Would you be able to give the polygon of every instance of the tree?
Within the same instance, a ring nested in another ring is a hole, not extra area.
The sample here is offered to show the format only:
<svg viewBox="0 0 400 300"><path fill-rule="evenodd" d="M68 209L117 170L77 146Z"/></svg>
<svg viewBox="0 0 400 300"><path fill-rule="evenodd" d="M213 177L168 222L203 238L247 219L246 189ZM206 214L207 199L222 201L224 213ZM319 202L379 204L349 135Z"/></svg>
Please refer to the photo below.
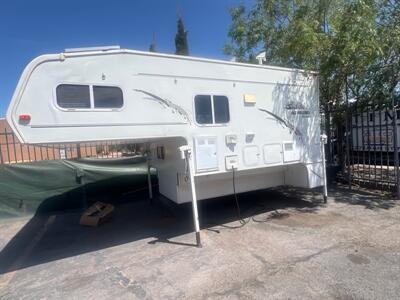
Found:
<svg viewBox="0 0 400 300"><path fill-rule="evenodd" d="M400 2L393 0L388 0L381 3L378 19L379 31L378 29L379 42L382 46L382 54L380 59L376 61L372 68L371 67L367 75L367 82L370 87L369 91L374 98L381 99L390 99L396 86L400 80Z"/></svg>
<svg viewBox="0 0 400 300"><path fill-rule="evenodd" d="M184 26L183 22L182 17L179 16L177 23L177 32L175 38L175 42L176 50L175 54L180 55L189 55L189 51L187 39L187 30L186 32Z"/></svg>
<svg viewBox="0 0 400 300"><path fill-rule="evenodd" d="M151 43L149 47L149 52L157 52L156 49L156 45L153 43Z"/></svg>
<svg viewBox="0 0 400 300"><path fill-rule="evenodd" d="M322 105L343 109L346 105L344 95L357 99L359 103L367 104L373 102L387 103L391 101L391 92L399 81L400 67L400 3L395 0L296 0L288 1L266 0L256 0L256 5L248 11L243 4L231 9L232 22L228 33L232 42L225 47L225 52L236 57L240 61L251 61L257 52L265 51L268 64L319 71L320 77L320 98Z"/></svg>
<svg viewBox="0 0 400 300"><path fill-rule="evenodd" d="M256 0L256 4L249 10L243 4L230 10L232 21L228 34L232 41L225 48L226 53L235 56L237 60L250 62L257 52L265 51L267 64L318 71L320 75L320 102L327 114L334 109L335 113L332 117L338 126L345 123L346 112L348 109L346 99L351 98L357 99L357 105L368 105L372 103L381 105L392 102L391 93L400 79L400 5L398 0L294 0L290 1L270 0Z"/></svg>
<svg viewBox="0 0 400 300"><path fill-rule="evenodd" d="M152 42L149 47L149 52L157 52L156 49L155 34L156 33L153 33L153 37Z"/></svg>

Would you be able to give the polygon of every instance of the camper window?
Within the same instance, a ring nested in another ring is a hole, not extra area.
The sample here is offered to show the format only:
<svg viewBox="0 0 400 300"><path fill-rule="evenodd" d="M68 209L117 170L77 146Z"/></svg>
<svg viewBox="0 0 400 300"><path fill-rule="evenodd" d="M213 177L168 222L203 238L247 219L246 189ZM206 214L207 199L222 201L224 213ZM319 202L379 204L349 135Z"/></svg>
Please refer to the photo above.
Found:
<svg viewBox="0 0 400 300"><path fill-rule="evenodd" d="M81 108L90 108L90 93L88 85L80 85L64 84L60 84L56 89L57 103L60 107L69 109L74 108L72 109Z"/></svg>
<svg viewBox="0 0 400 300"><path fill-rule="evenodd" d="M93 86L94 108L121 108L123 105L123 98L122 91L121 89L117 87L101 86Z"/></svg>
<svg viewBox="0 0 400 300"><path fill-rule="evenodd" d="M199 95L195 96L195 105L196 119L197 123L202 124L212 124L213 122L212 112L211 101L211 96L207 95Z"/></svg>
<svg viewBox="0 0 400 300"><path fill-rule="evenodd" d="M229 110L229 105L228 98L224 96L214 96L213 98L214 112L214 119L216 124L228 123L230 119Z"/></svg>
<svg viewBox="0 0 400 300"><path fill-rule="evenodd" d="M229 108L229 102L227 97L225 96L198 95L196 95L194 99L195 105L195 110L196 120L198 124L221 124L228 123L230 119Z"/></svg>

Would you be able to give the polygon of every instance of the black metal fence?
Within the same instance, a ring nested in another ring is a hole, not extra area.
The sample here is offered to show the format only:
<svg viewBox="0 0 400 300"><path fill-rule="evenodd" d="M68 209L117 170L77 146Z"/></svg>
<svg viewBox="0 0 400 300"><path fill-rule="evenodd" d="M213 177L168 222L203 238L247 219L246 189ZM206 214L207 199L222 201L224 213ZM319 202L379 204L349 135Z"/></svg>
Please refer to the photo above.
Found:
<svg viewBox="0 0 400 300"><path fill-rule="evenodd" d="M350 188L358 186L371 187L386 191L399 191L399 155L400 111L396 106L390 105L367 105L361 106L354 103L348 105L347 109L341 112L331 111L327 114L329 118L330 123L328 135L328 142L327 157L330 164L339 166L341 170L338 175L339 179L348 183Z"/></svg>
<svg viewBox="0 0 400 300"><path fill-rule="evenodd" d="M7 164L38 161L46 160L69 159L88 157L99 158L115 158L135 155L143 150L143 146L129 141L116 141L98 142L80 143L58 144L45 144L37 145L21 144L15 135L10 129L4 128L0 134L0 164Z"/></svg>

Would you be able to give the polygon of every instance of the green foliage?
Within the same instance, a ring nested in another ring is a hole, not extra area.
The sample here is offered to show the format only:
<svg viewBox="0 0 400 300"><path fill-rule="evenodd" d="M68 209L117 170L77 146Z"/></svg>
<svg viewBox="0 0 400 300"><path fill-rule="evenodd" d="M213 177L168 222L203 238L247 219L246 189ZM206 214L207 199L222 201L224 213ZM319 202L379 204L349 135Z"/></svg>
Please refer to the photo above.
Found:
<svg viewBox="0 0 400 300"><path fill-rule="evenodd" d="M149 52L157 52L156 49L156 44L153 42L152 42L149 47Z"/></svg>
<svg viewBox="0 0 400 300"><path fill-rule="evenodd" d="M187 39L187 32L184 27L183 21L181 17L179 17L177 23L177 31L175 39L176 53L178 55L189 55L189 51Z"/></svg>
<svg viewBox="0 0 400 300"><path fill-rule="evenodd" d="M232 42L225 47L225 53L235 56L238 61L251 61L257 52L266 51L266 64L320 71L320 95L322 104L340 108L345 101L345 94L361 103L378 102L388 102L393 88L399 80L400 59L400 4L395 0L257 0L255 6L248 10L243 5L230 9L232 21L228 34Z"/></svg>

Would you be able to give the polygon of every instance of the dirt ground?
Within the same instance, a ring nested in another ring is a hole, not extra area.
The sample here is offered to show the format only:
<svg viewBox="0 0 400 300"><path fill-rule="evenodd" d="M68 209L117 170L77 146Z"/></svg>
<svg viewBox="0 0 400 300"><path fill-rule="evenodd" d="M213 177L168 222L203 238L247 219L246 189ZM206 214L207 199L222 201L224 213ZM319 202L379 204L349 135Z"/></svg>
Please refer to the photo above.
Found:
<svg viewBox="0 0 400 300"><path fill-rule="evenodd" d="M379 194L357 191L350 192L344 187L332 187L327 205L322 203L320 193L297 189L278 189L238 195L244 222L239 222L232 196L200 203L200 215L202 248L195 247L190 205L176 206L158 198L151 204L144 195L139 195L116 206L113 219L97 228L79 226L79 211L0 222L0 299L400 299L400 202L388 199Z"/></svg>

